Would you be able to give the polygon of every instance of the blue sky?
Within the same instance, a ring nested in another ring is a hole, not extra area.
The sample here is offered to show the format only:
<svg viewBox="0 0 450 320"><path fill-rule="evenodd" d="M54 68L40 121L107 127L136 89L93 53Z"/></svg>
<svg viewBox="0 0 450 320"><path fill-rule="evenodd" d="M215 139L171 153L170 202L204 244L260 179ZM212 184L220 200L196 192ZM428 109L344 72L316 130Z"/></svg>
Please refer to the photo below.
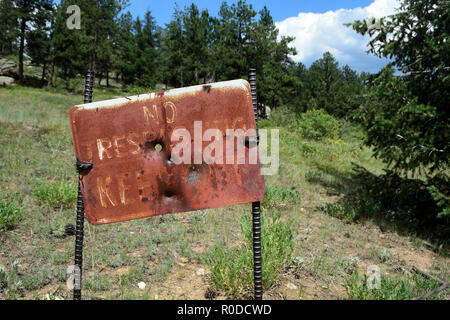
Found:
<svg viewBox="0 0 450 320"><path fill-rule="evenodd" d="M330 51L336 58L341 65L347 64L352 68L358 71L376 72L388 62L366 53L369 38L360 36L350 28L343 26L344 23L368 17L380 17L394 13L394 9L398 6L399 0L316 0L310 1L302 0L247 0L247 3L252 4L254 9L258 11L267 6L282 36L293 36L297 39L291 44L297 49L298 54L293 59L304 63L308 66L315 60L321 57L325 51ZM213 0L131 0L128 9L135 16L143 16L147 9L150 9L158 24L162 26L170 21L174 10L175 2L181 8L188 6L193 2L201 9L207 9L211 15L216 15L222 2ZM237 2L237 0L229 0L229 4Z"/></svg>
<svg viewBox="0 0 450 320"><path fill-rule="evenodd" d="M261 10L264 6L268 7L275 21L281 21L300 12L306 12L323 13L330 10L335 10L343 8L350 9L357 7L366 6L373 2L372 0L317 0L313 1L297 0L247 0L247 3L252 4L256 11ZM142 16L147 9L151 10L160 26L170 21L175 3L181 8L188 6L194 2L200 9L207 9L211 15L216 15L221 5L222 1L212 0L164 0L160 1L150 0L131 0L128 9L134 16ZM229 4L237 2L228 0Z"/></svg>

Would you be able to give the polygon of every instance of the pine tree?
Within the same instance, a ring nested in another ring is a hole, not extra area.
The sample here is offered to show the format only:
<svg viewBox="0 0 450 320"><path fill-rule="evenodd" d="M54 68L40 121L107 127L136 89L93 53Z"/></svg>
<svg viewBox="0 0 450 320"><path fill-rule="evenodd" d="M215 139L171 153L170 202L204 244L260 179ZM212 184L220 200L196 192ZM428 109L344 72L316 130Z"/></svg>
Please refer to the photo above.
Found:
<svg viewBox="0 0 450 320"><path fill-rule="evenodd" d="M15 54L18 48L17 40L18 30L18 22L17 13L14 4L14 0L0 0L0 55L5 56L11 54Z"/></svg>
<svg viewBox="0 0 450 320"><path fill-rule="evenodd" d="M143 23L138 17L135 23L134 28L137 52L136 53L135 59L132 63L135 65L134 70L135 83L139 86L146 87L155 87L157 80L157 74L156 67L157 53L159 35L157 26L155 20L150 11L146 11Z"/></svg>
<svg viewBox="0 0 450 320"><path fill-rule="evenodd" d="M183 16L184 36L186 43L184 59L185 61L185 77L184 77L186 84L194 84L205 83L210 71L210 59L209 46L212 27L208 12L204 9L201 13L195 4L191 4L191 6L185 9Z"/></svg>
<svg viewBox="0 0 450 320"><path fill-rule="evenodd" d="M394 59L373 81L374 89L364 110L368 132L367 144L375 147L376 154L400 170L416 170L424 166L435 172L449 165L450 133L448 129L450 90L450 44L448 40L450 32L450 5L449 1L429 0L420 0L416 1L402 1L399 13L382 19L380 29L369 28L367 21L356 21L352 27L360 33L370 35L370 53ZM401 76L396 76L392 65L402 72Z"/></svg>
<svg viewBox="0 0 450 320"><path fill-rule="evenodd" d="M427 178L428 190L442 210L438 216L450 217L450 187L448 169L450 158L449 102L450 98L450 42L448 41L450 33L450 2L438 0L403 0L397 13L381 20L378 27L369 26L367 21L355 21L352 26L360 34L367 34L371 37L369 51L378 56L391 58L393 62L389 64L371 81L372 89L361 111L364 126L367 132L366 144L374 148L375 155L385 161L397 173L420 173ZM396 74L394 66L401 75Z"/></svg>
<svg viewBox="0 0 450 320"><path fill-rule="evenodd" d="M117 32L116 25L116 20L119 13L127 4L128 0L79 0L77 3L81 10L81 28L71 30L67 28L66 21L69 16L66 12L71 1L62 0L58 6L55 19L55 35L53 41L55 64L62 69L60 76L65 79L69 79L79 74L84 75L89 67L100 75L110 68L111 55L113 55L113 48L114 32Z"/></svg>
<svg viewBox="0 0 450 320"><path fill-rule="evenodd" d="M227 2L223 2L219 11L218 18L214 20L214 31L215 39L213 43L213 55L218 64L215 71L217 81L241 78L247 76L250 56L248 47L254 45L255 40L251 38L253 25L256 14L251 5L247 5L244 1L240 0L237 4L228 5Z"/></svg>
<svg viewBox="0 0 450 320"><path fill-rule="evenodd" d="M121 75L121 79L123 84L128 85L133 83L135 79L135 67L134 63L136 56L137 48L135 38L133 31L133 19L131 14L132 13L128 12L121 15L118 21L118 35L117 33L118 41L118 68Z"/></svg>
<svg viewBox="0 0 450 320"><path fill-rule="evenodd" d="M54 11L54 6L52 6L43 10L39 10L34 13L34 28L28 32L26 46L26 52L34 64L40 64L42 67L41 83L44 81L47 71L48 66L51 62L50 56L52 31Z"/></svg>
<svg viewBox="0 0 450 320"><path fill-rule="evenodd" d="M325 52L321 58L312 63L309 69L307 85L311 94L310 107L313 108L318 108L325 109L328 113L335 114L339 114L338 109L340 108L341 100L340 92L342 83L342 73L339 68L338 63L331 53Z"/></svg>
<svg viewBox="0 0 450 320"><path fill-rule="evenodd" d="M18 35L19 41L18 56L19 60L18 71L19 82L24 82L24 67L23 62L25 50L25 43L30 31L38 21L40 19L44 16L43 11L46 10L52 10L52 0L15 0L14 3L14 14L18 20ZM36 14L37 11L40 14Z"/></svg>
<svg viewBox="0 0 450 320"><path fill-rule="evenodd" d="M275 107L285 104L299 86L299 79L294 76L292 68L294 64L290 57L296 54L296 49L289 47L289 43L294 40L292 37L283 37L278 42L278 31L267 7L265 7L259 12L260 20L252 27L249 37L254 42L254 46L249 46L248 56L249 58L249 67L255 66L260 68L258 80L258 89L259 101L264 104Z"/></svg>
<svg viewBox="0 0 450 320"><path fill-rule="evenodd" d="M178 7L175 7L173 17L170 23L166 25L166 31L165 31L162 45L164 54L165 78L173 85L177 87L185 85L185 57L186 43L187 41L183 29L183 14Z"/></svg>

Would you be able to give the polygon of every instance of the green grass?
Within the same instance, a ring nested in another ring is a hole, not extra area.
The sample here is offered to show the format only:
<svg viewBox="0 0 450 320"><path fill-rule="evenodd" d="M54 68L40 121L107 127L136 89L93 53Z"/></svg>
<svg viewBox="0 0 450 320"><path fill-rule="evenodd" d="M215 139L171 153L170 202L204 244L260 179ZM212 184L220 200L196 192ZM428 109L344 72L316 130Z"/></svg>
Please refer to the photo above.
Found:
<svg viewBox="0 0 450 320"><path fill-rule="evenodd" d="M213 280L216 287L224 291L229 295L233 297L244 297L249 295L253 285L253 264L252 241L252 221L250 215L244 215L241 220L241 229L245 239L243 245L237 248L227 248L224 243L219 243L206 253L203 260L208 264L213 276ZM293 239L294 233L289 223L280 221L280 215L268 217L263 213L261 221L261 228L264 232L262 238L262 260L264 264L263 273L263 288L268 289L275 283L283 269L290 262L294 244Z"/></svg>
<svg viewBox="0 0 450 320"><path fill-rule="evenodd" d="M16 259L11 259L10 264L10 269L8 270L6 266L0 266L0 290L4 292L8 297L10 299L18 299L20 296L20 292L24 289L22 281L19 275L18 266L20 261Z"/></svg>
<svg viewBox="0 0 450 320"><path fill-rule="evenodd" d="M45 204L53 208L66 207L64 208L72 207L76 203L77 197L77 188L74 184L69 181L53 181L55 182L40 185L33 190L33 195L43 204Z"/></svg>
<svg viewBox="0 0 450 320"><path fill-rule="evenodd" d="M297 190L290 189L277 185L268 185L266 188L266 195L262 202L262 206L267 209L274 209L284 207L291 205L300 203L300 194Z"/></svg>
<svg viewBox="0 0 450 320"><path fill-rule="evenodd" d="M411 276L405 275L401 275L397 277L392 277L381 275L380 288L378 289L369 287L366 274L362 278L356 270L352 275L345 279L345 288L349 299L354 300L409 300L417 298L420 296L433 290L440 286L439 281L425 278L420 275L415 275ZM427 298L430 300L435 299L444 299L445 292L441 292Z"/></svg>
<svg viewBox="0 0 450 320"><path fill-rule="evenodd" d="M0 231L3 231L12 229L18 225L22 218L21 212L19 208L16 203L10 200L2 200L0 197Z"/></svg>
<svg viewBox="0 0 450 320"><path fill-rule="evenodd" d="M83 98L81 94L68 94L64 91L53 89L41 89L15 85L2 88L0 92L2 99L0 111L0 120L5 121L9 121L20 122L27 125L32 125L42 127L46 127L59 126L65 128L69 128L68 112L71 107L83 103ZM118 93L111 91L105 91L97 90L93 96L93 101L105 100L115 98Z"/></svg>

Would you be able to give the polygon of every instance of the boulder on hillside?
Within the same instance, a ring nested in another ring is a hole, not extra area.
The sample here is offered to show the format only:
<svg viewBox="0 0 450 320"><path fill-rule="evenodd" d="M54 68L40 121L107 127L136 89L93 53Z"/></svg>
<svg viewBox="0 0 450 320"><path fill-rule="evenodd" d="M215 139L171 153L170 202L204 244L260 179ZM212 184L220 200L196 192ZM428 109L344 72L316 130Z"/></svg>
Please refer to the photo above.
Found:
<svg viewBox="0 0 450 320"><path fill-rule="evenodd" d="M1 59L0 60L0 75L7 76L11 76L17 73L17 64L13 61L3 58Z"/></svg>
<svg viewBox="0 0 450 320"><path fill-rule="evenodd" d="M10 85L14 84L15 79L10 77L4 76L0 76L0 86L6 85Z"/></svg>

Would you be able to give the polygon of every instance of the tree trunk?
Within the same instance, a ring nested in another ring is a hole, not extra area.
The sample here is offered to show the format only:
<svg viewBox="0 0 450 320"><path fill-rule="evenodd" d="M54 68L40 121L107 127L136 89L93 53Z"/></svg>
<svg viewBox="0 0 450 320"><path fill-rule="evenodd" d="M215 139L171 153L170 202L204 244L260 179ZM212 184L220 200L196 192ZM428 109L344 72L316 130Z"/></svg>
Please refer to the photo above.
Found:
<svg viewBox="0 0 450 320"><path fill-rule="evenodd" d="M47 86L50 87L48 88L53 87L53 81L55 66L55 58L53 57L52 61L52 65L50 71L51 69L50 74L48 79Z"/></svg>
<svg viewBox="0 0 450 320"><path fill-rule="evenodd" d="M109 82L109 68L107 68L106 73L106 85L108 89L110 87Z"/></svg>
<svg viewBox="0 0 450 320"><path fill-rule="evenodd" d="M6 50L5 43L2 42L2 43L1 47L0 52L2 56L6 55ZM6 39L6 27L5 29L2 36L3 36L3 39Z"/></svg>
<svg viewBox="0 0 450 320"><path fill-rule="evenodd" d="M45 60L44 59L44 63L43 65L41 79L41 83L43 83L45 79L45 76L47 64Z"/></svg>
<svg viewBox="0 0 450 320"><path fill-rule="evenodd" d="M20 37L19 58L19 83L23 83L24 78L23 69L23 65L24 47L25 35L26 21L23 17L21 20L21 24L20 28L21 32Z"/></svg>

